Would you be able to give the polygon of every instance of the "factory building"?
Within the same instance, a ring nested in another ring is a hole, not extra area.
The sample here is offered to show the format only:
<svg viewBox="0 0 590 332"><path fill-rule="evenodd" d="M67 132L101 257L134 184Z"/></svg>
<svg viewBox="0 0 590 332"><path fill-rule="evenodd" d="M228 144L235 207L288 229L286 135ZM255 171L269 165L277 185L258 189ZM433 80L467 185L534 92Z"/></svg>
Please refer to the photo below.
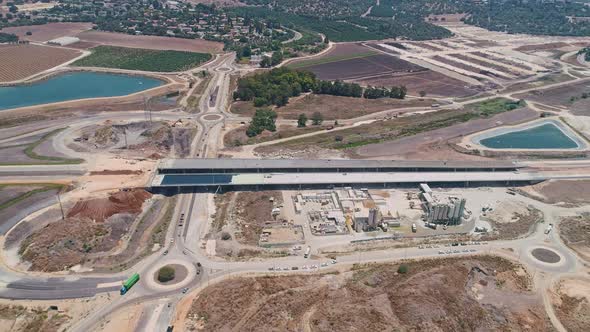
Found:
<svg viewBox="0 0 590 332"><path fill-rule="evenodd" d="M425 213L427 223L450 225L460 225L464 214L466 201L464 198L450 197L446 197L446 199L442 199L435 197L432 191L427 184L420 184L422 207Z"/></svg>

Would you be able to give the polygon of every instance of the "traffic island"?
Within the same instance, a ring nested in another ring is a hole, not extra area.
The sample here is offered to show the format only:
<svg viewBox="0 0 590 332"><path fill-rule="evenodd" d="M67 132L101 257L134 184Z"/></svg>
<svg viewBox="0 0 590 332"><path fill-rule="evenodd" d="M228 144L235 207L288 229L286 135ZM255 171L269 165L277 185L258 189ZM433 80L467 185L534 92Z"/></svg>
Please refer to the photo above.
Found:
<svg viewBox="0 0 590 332"><path fill-rule="evenodd" d="M168 291L184 288L199 277L195 263L186 261L180 258L168 258L157 264L156 264L149 269L146 273L148 277L144 279L143 285L151 290L160 291ZM169 267L174 271L172 279L165 281L161 281L158 279L161 269Z"/></svg>
<svg viewBox="0 0 590 332"><path fill-rule="evenodd" d="M555 252L551 250L543 248L537 248L533 250L532 249L531 255L532 254L534 258L544 263L554 264L559 262L561 261L561 257Z"/></svg>
<svg viewBox="0 0 590 332"><path fill-rule="evenodd" d="M185 266L177 264L170 264L162 267L155 272L154 276L154 280L160 285L173 285L183 281L188 275L188 270Z"/></svg>

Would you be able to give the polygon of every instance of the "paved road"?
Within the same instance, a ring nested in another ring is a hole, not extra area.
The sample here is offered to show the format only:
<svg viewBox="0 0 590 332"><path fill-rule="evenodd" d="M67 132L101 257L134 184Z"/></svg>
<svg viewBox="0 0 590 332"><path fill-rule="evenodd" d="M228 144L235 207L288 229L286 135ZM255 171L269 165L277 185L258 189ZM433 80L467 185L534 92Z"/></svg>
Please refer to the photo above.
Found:
<svg viewBox="0 0 590 332"><path fill-rule="evenodd" d="M182 295L179 289L163 289L155 288L145 281L147 271L170 262L181 261L185 264L194 266L199 272L196 277L188 281L184 287L194 288L205 280L214 280L230 274L253 272L268 272L270 268L289 269L281 273L293 273L289 268L316 265L320 266L325 260L316 260L295 256L255 262L229 262L213 260L204 253L199 244L207 230L207 194L178 194L179 200L172 220L177 221L181 213L185 213L187 219L181 228L176 221L167 233L169 255L154 254L127 271L111 276L52 277L48 276L31 277L0 268L0 281L4 287L0 288L0 297L12 298L51 299L91 296L99 292L117 290L116 284L132 271L142 273L143 279L126 295L118 298L108 305L97 309L73 327L73 331L88 331L118 309L133 304L155 302L149 305L157 315L146 315L140 319L140 326L161 328L172 320L174 305ZM487 244L461 246L457 249L447 248L432 248L424 249L414 248L385 250L366 253L361 252L338 257L338 264L351 264L359 262L376 262L397 260L407 258L434 257L450 255L464 255L491 252L518 259L531 268L553 274L574 272L579 266L578 259L563 245L555 234L545 235L540 229L529 237L512 241L498 241ZM192 118L197 120L199 129L192 146L191 155L197 157L217 157L220 129L225 121L241 121L240 117L228 113L225 108L228 98L229 73L235 70L233 66L233 54L217 58L206 66L213 76L204 96L210 96L214 90L218 92L215 100L209 102L209 97L202 98L197 113L189 114L176 111L154 113L155 117L165 119ZM66 135L77 128L106 119L132 120L145 118L143 112L122 112L95 116L75 123L59 135ZM549 265L536 261L529 252L536 247L550 248L558 252L563 258L559 264ZM551 167L571 167L575 161L562 161L560 166L552 163ZM65 151L62 140L55 139L56 148ZM209 121L205 120L205 115L217 115L219 120ZM171 307L160 304L160 299L171 302ZM319 245L314 248L315 253L323 247ZM202 264L204 268L197 267L197 261ZM448 250L460 252L447 254ZM562 85L558 83L544 88ZM327 241L325 246L334 244ZM17 170L4 169L8 172ZM479 98L484 100L492 97Z"/></svg>

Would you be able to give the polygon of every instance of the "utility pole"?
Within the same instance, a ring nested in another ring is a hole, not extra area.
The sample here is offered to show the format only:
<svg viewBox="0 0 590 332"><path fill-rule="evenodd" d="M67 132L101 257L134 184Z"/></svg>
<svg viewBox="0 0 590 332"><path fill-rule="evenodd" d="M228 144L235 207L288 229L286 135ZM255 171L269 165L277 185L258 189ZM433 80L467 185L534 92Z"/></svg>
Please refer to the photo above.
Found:
<svg viewBox="0 0 590 332"><path fill-rule="evenodd" d="M125 149L128 149L128 145L127 136L126 127L124 127L124 133L125 145Z"/></svg>
<svg viewBox="0 0 590 332"><path fill-rule="evenodd" d="M57 198L59 203L60 209L62 216L62 220L65 220L65 216L63 208L60 197L59 190L57 193Z"/></svg>

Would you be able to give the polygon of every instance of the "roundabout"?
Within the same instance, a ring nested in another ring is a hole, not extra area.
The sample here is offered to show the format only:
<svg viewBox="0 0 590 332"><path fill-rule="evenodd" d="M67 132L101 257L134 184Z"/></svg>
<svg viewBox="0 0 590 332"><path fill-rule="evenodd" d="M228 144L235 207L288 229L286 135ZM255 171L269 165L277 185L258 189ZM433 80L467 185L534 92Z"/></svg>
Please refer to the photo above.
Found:
<svg viewBox="0 0 590 332"><path fill-rule="evenodd" d="M221 115L215 114L208 114L206 115L205 115L201 118L205 121L218 121L222 119L223 117Z"/></svg>
<svg viewBox="0 0 590 332"><path fill-rule="evenodd" d="M170 259L153 266L147 273L148 277L144 279L144 286L155 291L168 291L184 287L190 283L197 275L197 269L194 265L179 259ZM160 269L164 267L171 267L174 271L174 275L172 279L167 281L159 281L158 276Z"/></svg>

